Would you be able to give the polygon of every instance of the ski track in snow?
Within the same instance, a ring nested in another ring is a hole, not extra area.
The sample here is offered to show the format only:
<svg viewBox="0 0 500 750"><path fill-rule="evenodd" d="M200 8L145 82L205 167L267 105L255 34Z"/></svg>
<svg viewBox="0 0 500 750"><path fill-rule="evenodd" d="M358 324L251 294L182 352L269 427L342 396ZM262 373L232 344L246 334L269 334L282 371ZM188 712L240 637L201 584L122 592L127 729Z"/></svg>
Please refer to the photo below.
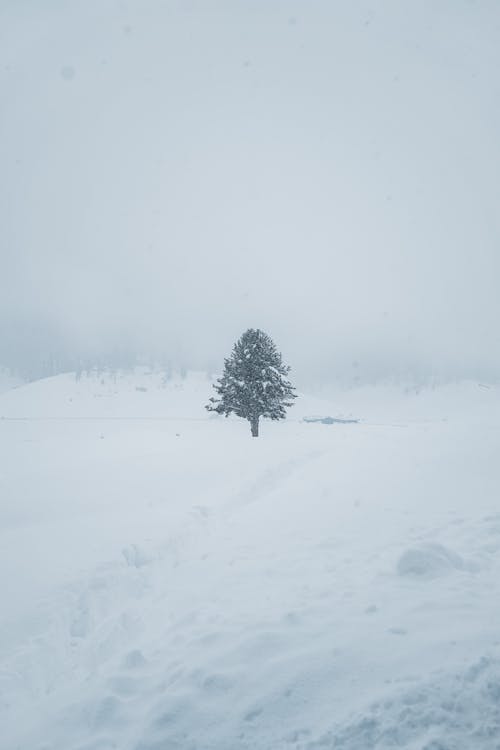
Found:
<svg viewBox="0 0 500 750"><path fill-rule="evenodd" d="M271 425L257 443L237 423L206 420L202 435L142 431L136 443L133 427L105 428L111 448L101 450L100 428L91 434L50 432L42 425L6 434L5 446L24 462L32 441L50 440L56 450L69 440L68 451L93 446L83 461L90 472L114 472L134 460L131 489L146 492L134 510L135 497L128 498L123 511L138 522L119 527L111 545L106 537L94 563L57 585L35 589L32 603L1 618L0 705L2 750L147 750L322 749L498 750L500 739L500 650L498 590L500 559L500 521L494 425L499 406L495 400L493 417L479 431L475 411L467 423L409 422L403 437L385 426ZM53 485L51 475L38 475L33 462L32 495L40 502ZM176 482L156 490L141 477L150 470L157 481L174 473ZM96 520L109 522L120 512L119 497ZM7 466L0 479L12 494L17 474ZM53 455L54 469L71 474L76 467ZM61 565L71 562L71 550L60 548ZM198 398L197 388L186 386L185 400ZM56 499L52 498L45 513L56 513ZM77 512L86 513L86 491ZM43 541L49 546L59 543L56 535ZM51 533L44 519L39 533ZM19 550L19 562L30 550Z"/></svg>

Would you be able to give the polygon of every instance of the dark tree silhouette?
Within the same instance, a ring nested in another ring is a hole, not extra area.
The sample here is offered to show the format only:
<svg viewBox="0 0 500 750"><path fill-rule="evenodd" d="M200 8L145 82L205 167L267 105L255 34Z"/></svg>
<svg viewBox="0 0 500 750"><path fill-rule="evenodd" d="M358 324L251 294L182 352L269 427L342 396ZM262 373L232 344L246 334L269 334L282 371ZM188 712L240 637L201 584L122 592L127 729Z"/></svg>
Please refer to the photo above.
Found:
<svg viewBox="0 0 500 750"><path fill-rule="evenodd" d="M292 406L295 398L294 388L287 378L290 368L282 363L282 357L271 338L260 329L248 329L235 344L230 357L225 360L223 376L213 385L218 397L212 397L206 409L227 416L232 413L250 421L252 436L257 437L259 433L259 421L261 417L276 420L284 419L286 415L286 408Z"/></svg>

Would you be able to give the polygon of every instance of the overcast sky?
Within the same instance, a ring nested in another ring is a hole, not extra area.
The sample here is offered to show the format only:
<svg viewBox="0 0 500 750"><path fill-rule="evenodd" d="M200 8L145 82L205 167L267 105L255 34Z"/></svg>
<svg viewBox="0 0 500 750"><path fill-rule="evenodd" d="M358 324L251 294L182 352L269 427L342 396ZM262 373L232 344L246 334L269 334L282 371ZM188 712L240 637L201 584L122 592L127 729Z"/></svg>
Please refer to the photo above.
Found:
<svg viewBox="0 0 500 750"><path fill-rule="evenodd" d="M260 327L270 333L301 381L356 376L366 379L411 373L498 378L500 371L500 3L495 0L324 0L122 0L0 0L0 364L38 357L50 349L76 354L126 347L134 351L171 353L172 361L195 367L219 368L237 336L247 327Z"/></svg>

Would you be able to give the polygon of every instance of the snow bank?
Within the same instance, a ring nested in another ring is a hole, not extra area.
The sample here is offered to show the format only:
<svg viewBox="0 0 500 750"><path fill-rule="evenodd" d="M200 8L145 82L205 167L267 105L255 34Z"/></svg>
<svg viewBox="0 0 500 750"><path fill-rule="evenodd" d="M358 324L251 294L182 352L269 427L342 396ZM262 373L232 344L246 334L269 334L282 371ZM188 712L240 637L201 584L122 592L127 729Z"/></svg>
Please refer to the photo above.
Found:
<svg viewBox="0 0 500 750"><path fill-rule="evenodd" d="M496 659L483 657L460 672L449 674L437 673L427 680L423 680L410 687L387 695L382 701L374 703L365 711L346 724L337 726L316 740L302 745L310 750L314 748L326 748L348 750L364 750L368 748L420 748L424 750L438 750L478 748L485 750L497 750L500 734L500 662Z"/></svg>

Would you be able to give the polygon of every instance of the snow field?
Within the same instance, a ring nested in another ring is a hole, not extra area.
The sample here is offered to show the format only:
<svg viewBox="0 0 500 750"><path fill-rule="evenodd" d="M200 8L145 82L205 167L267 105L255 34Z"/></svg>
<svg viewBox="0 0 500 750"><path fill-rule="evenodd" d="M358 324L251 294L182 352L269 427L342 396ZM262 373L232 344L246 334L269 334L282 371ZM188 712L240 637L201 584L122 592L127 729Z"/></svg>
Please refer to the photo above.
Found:
<svg viewBox="0 0 500 750"><path fill-rule="evenodd" d="M0 397L0 498L0 583L2 594L0 629L1 750L128 750L341 749L490 750L500 747L500 664L499 605L500 528L498 448L499 389L466 383L417 393L385 388L340 392L332 402L302 398L284 424L263 423L260 439L251 440L246 422L208 417L202 410L211 386L201 375L166 383L144 373L131 378L103 379L62 376L8 391ZM304 413L360 416L360 425L310 425L299 421Z"/></svg>

